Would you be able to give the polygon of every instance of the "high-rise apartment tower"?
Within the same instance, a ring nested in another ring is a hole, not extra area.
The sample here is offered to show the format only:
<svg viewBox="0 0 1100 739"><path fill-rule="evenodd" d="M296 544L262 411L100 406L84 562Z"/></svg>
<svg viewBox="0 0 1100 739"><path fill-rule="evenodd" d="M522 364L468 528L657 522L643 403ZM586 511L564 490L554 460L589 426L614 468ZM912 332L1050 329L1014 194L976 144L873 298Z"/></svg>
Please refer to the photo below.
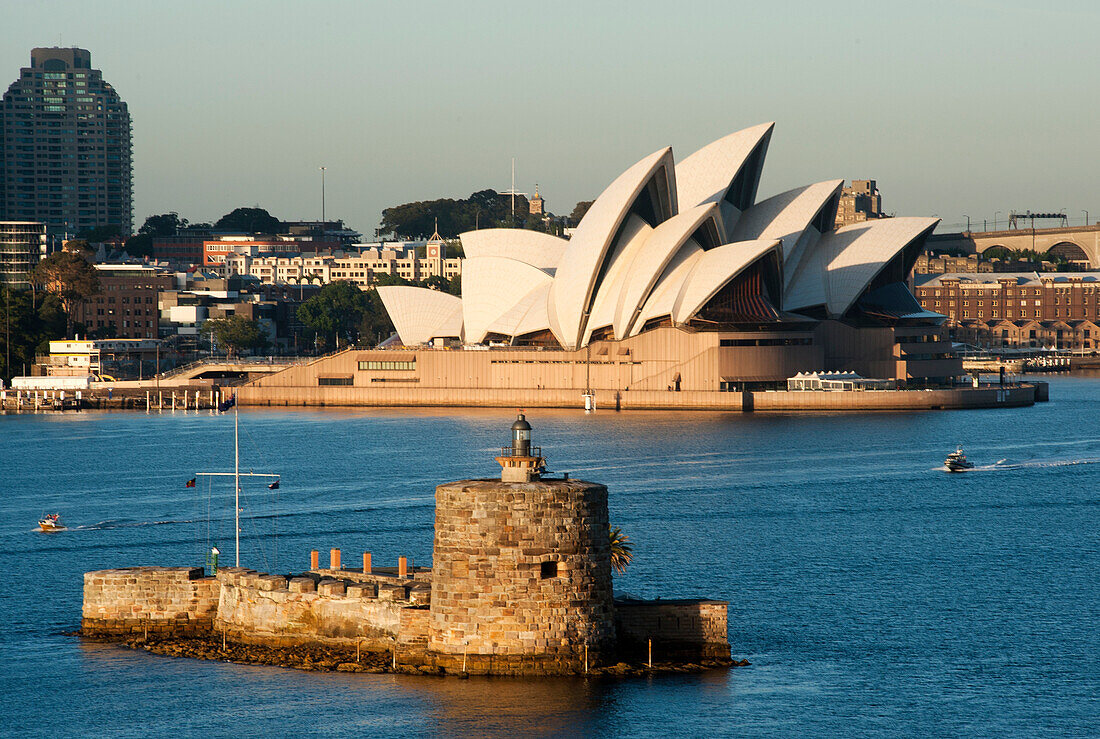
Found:
<svg viewBox="0 0 1100 739"><path fill-rule="evenodd" d="M124 235L132 232L131 122L127 107L112 86L103 80L100 70L91 68L90 51L76 48L34 48L31 55L31 67L21 69L19 78L11 84L0 104L0 220L36 221L46 223L52 232L76 233L99 226L118 225Z"/></svg>

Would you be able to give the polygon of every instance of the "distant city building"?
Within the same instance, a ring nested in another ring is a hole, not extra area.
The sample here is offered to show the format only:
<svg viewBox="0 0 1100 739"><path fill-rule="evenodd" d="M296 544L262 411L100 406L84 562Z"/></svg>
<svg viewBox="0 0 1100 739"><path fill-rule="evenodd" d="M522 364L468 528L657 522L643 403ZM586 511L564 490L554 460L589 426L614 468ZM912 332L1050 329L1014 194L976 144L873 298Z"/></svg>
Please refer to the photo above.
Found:
<svg viewBox="0 0 1100 739"><path fill-rule="evenodd" d="M835 224L837 228L854 223L886 217L882 210L882 199L875 180L853 180L850 186L842 188Z"/></svg>
<svg viewBox="0 0 1100 739"><path fill-rule="evenodd" d="M104 375L114 379L127 379L147 376L142 370L146 368L155 372L156 355L159 342L155 339L121 339L93 340L76 338L49 342L49 355L39 356L35 369L35 374L54 377L79 376L95 376L102 379Z"/></svg>
<svg viewBox="0 0 1100 739"><path fill-rule="evenodd" d="M297 316L297 310L301 303L316 294L320 286L308 285L265 285L252 278L235 275L227 278L201 273L192 274L180 273L177 277L178 286L174 289L162 292L159 299L161 338L172 339L176 348L185 351L198 350L202 327L206 320L238 315L255 320L274 345L286 349L298 349L304 328Z"/></svg>
<svg viewBox="0 0 1100 739"><path fill-rule="evenodd" d="M27 275L49 251L49 242L44 223L25 221L0 221L0 284L16 288L29 286Z"/></svg>
<svg viewBox="0 0 1100 739"><path fill-rule="evenodd" d="M163 261L182 267L202 265L204 255L204 242L212 237L208 233L201 233L197 234L180 234L175 236L155 237L152 242L153 258L158 262Z"/></svg>
<svg viewBox="0 0 1100 739"><path fill-rule="evenodd" d="M283 223L285 233L291 236L310 236L321 241L335 241L346 246L359 242L362 238L362 234L345 226L342 220L326 221L323 224L319 221L288 221Z"/></svg>
<svg viewBox="0 0 1100 739"><path fill-rule="evenodd" d="M8 89L0 106L0 218L43 222L53 231L75 233L101 226L117 225L124 235L132 231L131 122L127 107L112 86L103 80L100 70L91 69L90 51L76 48L33 48L30 67L22 69L19 77Z"/></svg>
<svg viewBox="0 0 1100 739"><path fill-rule="evenodd" d="M1010 273L919 275L915 277L915 294L924 309L946 315L955 340L978 344L1014 347L1051 347L1068 350L1097 350L1100 337L1097 326L1100 321L1100 275L1085 273L1028 273Z"/></svg>
<svg viewBox="0 0 1100 739"><path fill-rule="evenodd" d="M203 266L208 267L216 267L223 264L228 256L234 254L246 254L252 256L280 254L316 253L341 247L339 242L315 240L311 237L296 238L288 236L279 236L269 239L250 236L222 236L212 240L203 240Z"/></svg>
<svg viewBox="0 0 1100 739"><path fill-rule="evenodd" d="M134 264L96 264L95 268L101 284L101 291L84 302L81 319L88 334L101 338L116 338L157 339L159 321L158 300L160 292L174 287L173 274L158 268Z"/></svg>
<svg viewBox="0 0 1100 739"><path fill-rule="evenodd" d="M915 274L983 273L1015 273L1045 270L1048 266L1053 271L1054 265L1049 262L1039 262L1014 260L984 259L979 255L953 256L926 252L918 257L914 270Z"/></svg>
<svg viewBox="0 0 1100 739"><path fill-rule="evenodd" d="M462 260L457 258L446 259L431 255L440 253L440 248L429 243L425 247L429 255L423 258L416 256L414 251L401 252L387 248L368 248L356 253L273 255L230 254L225 257L223 267L226 274L249 275L266 284L326 284L336 281L350 281L365 289L376 284L379 275L392 275L411 281L420 281L435 276L451 279L461 274Z"/></svg>
<svg viewBox="0 0 1100 739"><path fill-rule="evenodd" d="M529 211L531 215L535 215L542 216L546 214L545 207L545 200L539 195L537 183L536 183L535 193L529 202Z"/></svg>

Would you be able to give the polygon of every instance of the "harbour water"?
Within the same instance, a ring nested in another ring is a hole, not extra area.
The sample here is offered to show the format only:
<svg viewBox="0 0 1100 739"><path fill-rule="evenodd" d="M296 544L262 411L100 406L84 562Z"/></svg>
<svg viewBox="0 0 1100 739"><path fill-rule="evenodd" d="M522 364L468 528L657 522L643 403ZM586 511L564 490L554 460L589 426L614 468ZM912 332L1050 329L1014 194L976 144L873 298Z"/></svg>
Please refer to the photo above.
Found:
<svg viewBox="0 0 1100 739"><path fill-rule="evenodd" d="M1100 377L1052 377L1051 402L1017 410L817 415L538 411L530 416L552 469L609 485L612 520L635 540L635 560L615 588L640 596L707 596L728 599L732 654L753 664L726 672L648 679L448 679L297 671L158 657L63 635L78 626L84 570L141 564L201 565L211 543L232 558L232 484L183 487L196 472L232 469L232 417L201 413L75 413L0 417L0 541L5 557L0 655L1 734L139 736L174 732L207 736L292 735L845 735L1096 735L1100 720ZM281 573L307 568L309 549L342 548L346 560L369 549L380 566L407 554L419 565L430 561L435 483L499 472L491 456L506 439L512 415L498 410L241 411L243 469L282 474L278 492L258 481L245 483L242 565ZM961 442L978 468L956 476L941 471L943 456ZM61 512L69 530L39 534L34 523L46 512Z"/></svg>

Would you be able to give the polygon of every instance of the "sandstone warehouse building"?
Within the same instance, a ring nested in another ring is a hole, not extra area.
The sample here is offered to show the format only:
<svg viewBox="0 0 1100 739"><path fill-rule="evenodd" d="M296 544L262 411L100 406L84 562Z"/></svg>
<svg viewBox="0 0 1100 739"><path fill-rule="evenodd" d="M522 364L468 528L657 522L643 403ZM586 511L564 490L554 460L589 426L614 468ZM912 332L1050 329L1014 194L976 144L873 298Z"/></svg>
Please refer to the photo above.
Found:
<svg viewBox="0 0 1100 739"><path fill-rule="evenodd" d="M944 331L944 316L922 309L905 282L937 218L894 217L834 227L844 180L829 180L757 200L757 190L774 123L734 132L675 163L671 148L657 150L622 173L595 200L569 240L523 229L487 229L463 233L462 297L417 287L393 286L377 288L398 334L383 350L350 350L255 382L242 389L243 402L334 404L494 404L494 392L506 392L506 404L575 406L583 393L630 405L722 407L724 393L777 388L799 372L842 371L895 382L899 388L949 384L962 371Z"/></svg>

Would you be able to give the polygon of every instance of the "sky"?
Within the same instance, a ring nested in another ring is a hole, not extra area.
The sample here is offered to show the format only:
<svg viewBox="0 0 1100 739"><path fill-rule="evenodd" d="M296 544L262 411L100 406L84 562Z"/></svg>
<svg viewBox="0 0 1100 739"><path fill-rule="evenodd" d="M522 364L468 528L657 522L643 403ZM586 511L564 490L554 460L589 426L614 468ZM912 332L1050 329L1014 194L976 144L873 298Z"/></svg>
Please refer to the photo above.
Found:
<svg viewBox="0 0 1100 739"><path fill-rule="evenodd" d="M1008 211L1066 212L1072 225L1100 218L1100 96L1094 72L1100 68L1100 2L1061 0L1055 9L1019 0L970 0L860 3L788 2L649 2L485 2L210 0L0 0L0 83L14 81L35 46L77 46L91 50L92 62L128 103L133 123L135 226L151 214L174 211L194 222L214 220L236 207L260 205L282 220L321 218L321 166L326 166L326 213L372 237L383 207L510 186L511 160L515 157L517 190L531 192L537 183L550 211L566 215L578 200L591 199L633 162L668 145L678 159L730 132L766 121L776 121L758 197L827 179L876 179L888 213L939 216L946 230L1004 223Z"/></svg>

